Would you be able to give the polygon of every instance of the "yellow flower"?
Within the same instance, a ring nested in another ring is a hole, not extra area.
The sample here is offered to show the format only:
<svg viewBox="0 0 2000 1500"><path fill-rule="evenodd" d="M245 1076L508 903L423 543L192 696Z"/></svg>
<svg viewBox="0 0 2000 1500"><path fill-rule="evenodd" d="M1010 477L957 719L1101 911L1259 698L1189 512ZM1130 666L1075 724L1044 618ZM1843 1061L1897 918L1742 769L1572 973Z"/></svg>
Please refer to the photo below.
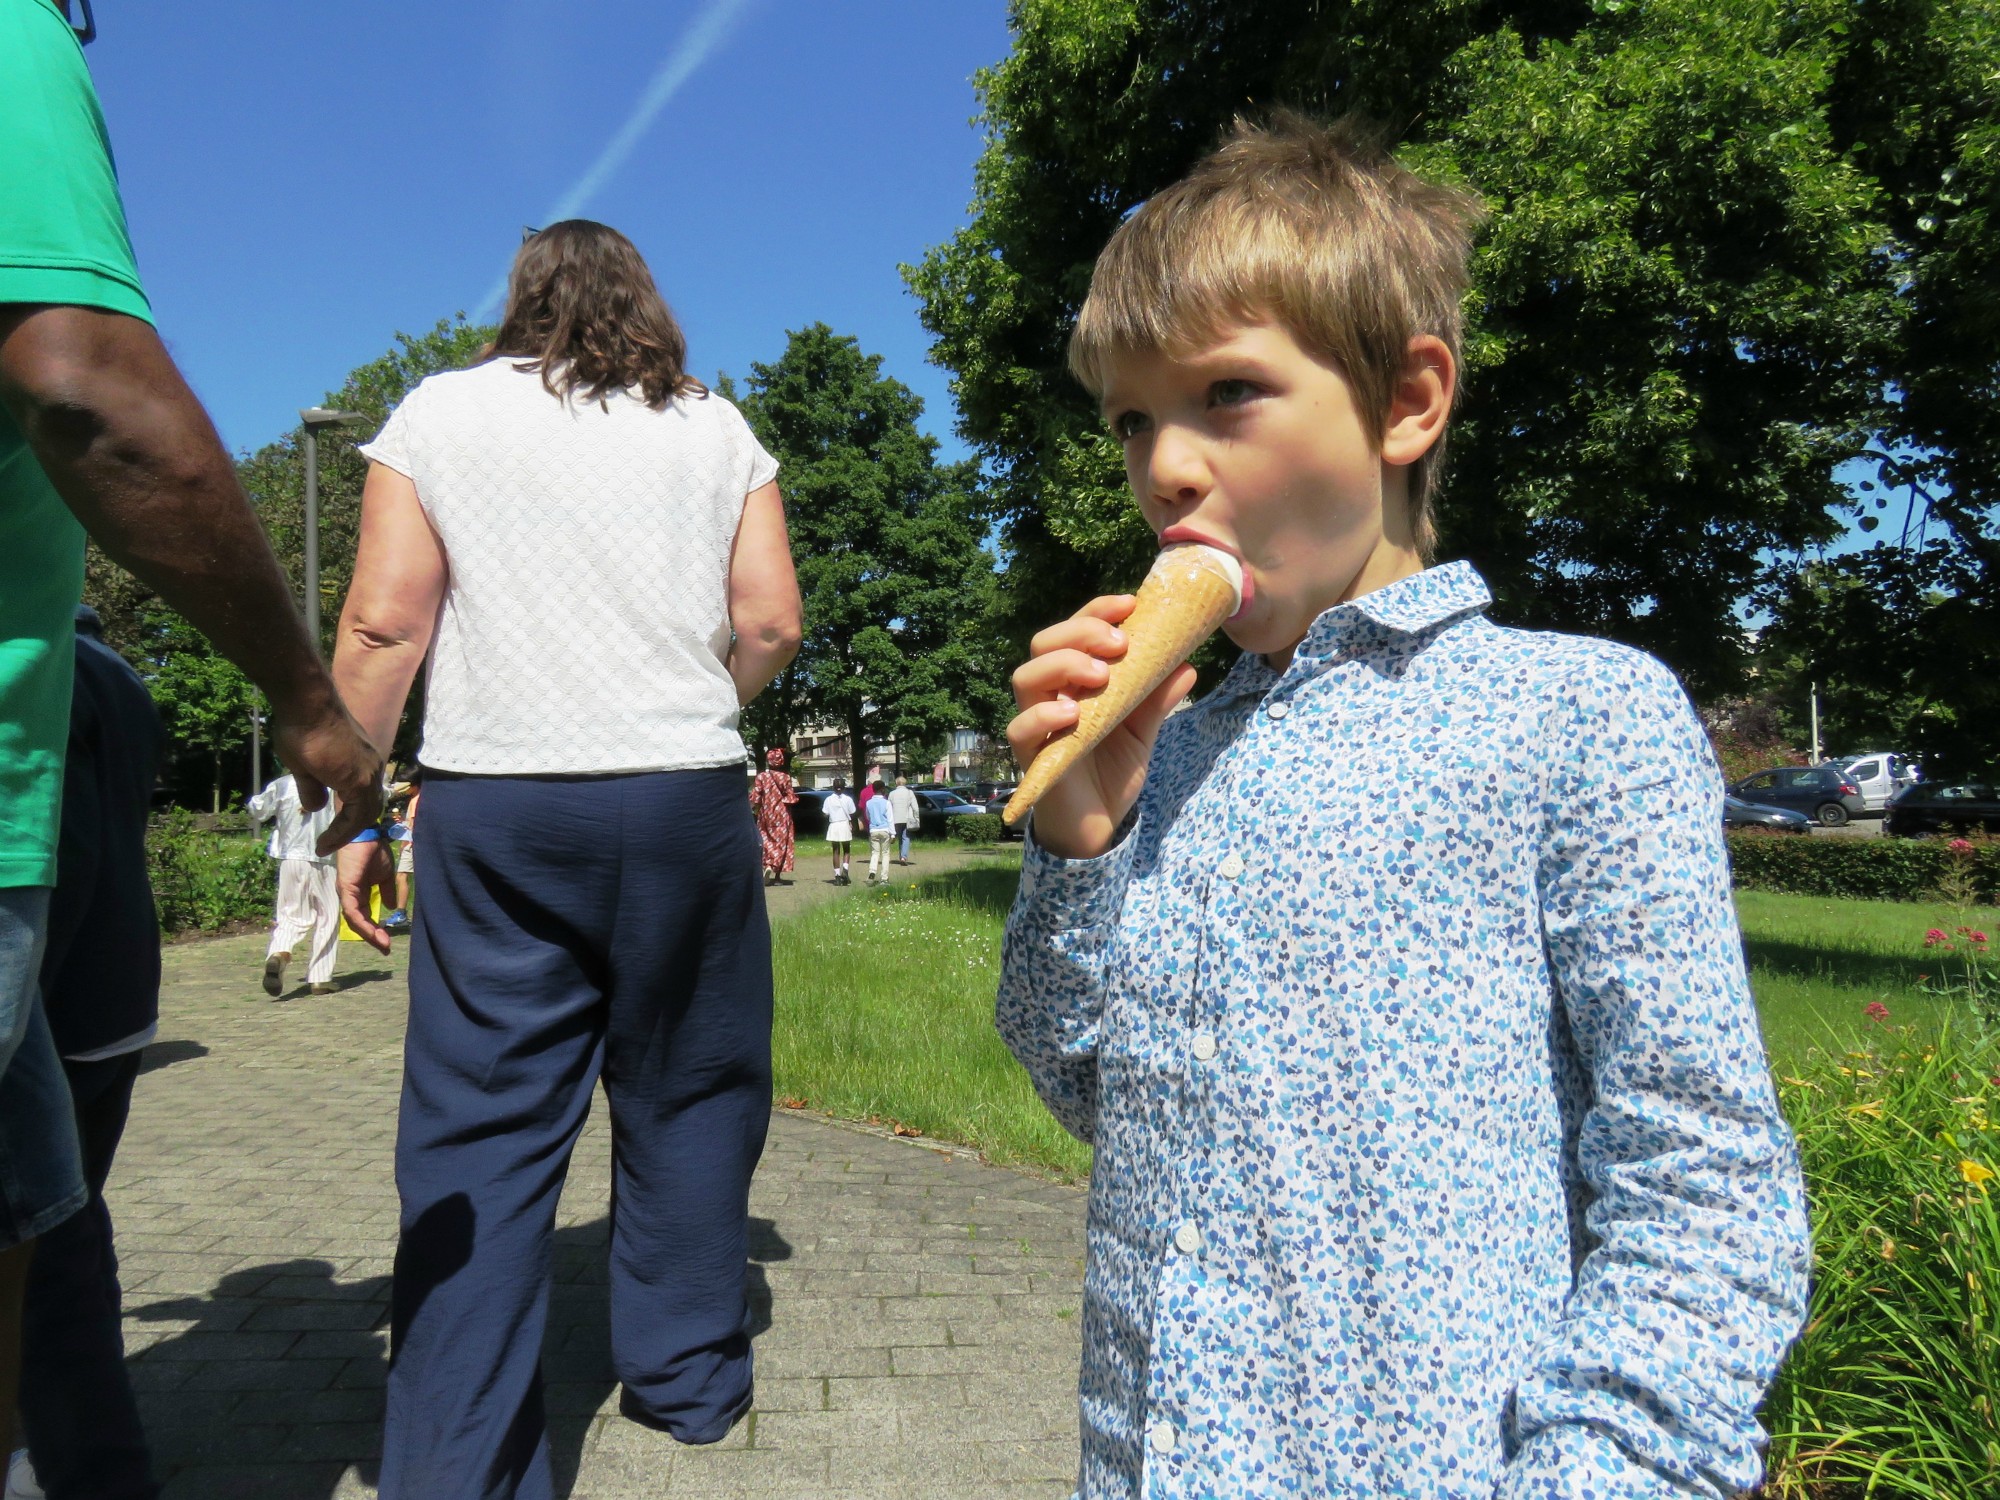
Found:
<svg viewBox="0 0 2000 1500"><path fill-rule="evenodd" d="M1961 1159L1958 1169L1962 1180L1968 1185L1978 1187L1982 1192L1986 1191L1985 1184L1997 1175L1994 1171L1978 1162L1970 1159Z"/></svg>
<svg viewBox="0 0 2000 1500"><path fill-rule="evenodd" d="M1870 1118L1879 1120L1883 1117L1884 1105L1882 1100L1871 1100L1848 1107L1848 1113L1855 1115L1864 1115Z"/></svg>

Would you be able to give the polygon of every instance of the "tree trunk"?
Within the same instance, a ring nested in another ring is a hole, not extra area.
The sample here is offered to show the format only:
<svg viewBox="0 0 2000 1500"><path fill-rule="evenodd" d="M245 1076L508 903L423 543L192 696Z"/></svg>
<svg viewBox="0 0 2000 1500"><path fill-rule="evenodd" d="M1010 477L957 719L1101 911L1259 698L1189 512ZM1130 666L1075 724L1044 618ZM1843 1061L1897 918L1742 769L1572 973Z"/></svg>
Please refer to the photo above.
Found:
<svg viewBox="0 0 2000 1500"><path fill-rule="evenodd" d="M212 755L212 814L219 815L221 808L222 786L222 756L220 750L213 750Z"/></svg>

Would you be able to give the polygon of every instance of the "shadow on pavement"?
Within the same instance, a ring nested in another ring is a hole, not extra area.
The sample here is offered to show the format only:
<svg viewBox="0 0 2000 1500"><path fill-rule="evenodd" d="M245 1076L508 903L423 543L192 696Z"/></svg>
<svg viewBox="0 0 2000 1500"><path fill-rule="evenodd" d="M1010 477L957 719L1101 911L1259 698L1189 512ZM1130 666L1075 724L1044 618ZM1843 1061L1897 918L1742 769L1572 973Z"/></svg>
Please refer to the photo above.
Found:
<svg viewBox="0 0 2000 1500"><path fill-rule="evenodd" d="M166 1481L165 1500L332 1500L350 1468L371 1488L378 1479L384 1390L389 1366L390 1277L378 1275L345 1282L328 1260L298 1257L223 1274L209 1294L140 1304L127 1315L138 1321L173 1321L192 1325L135 1355L130 1362L157 1475ZM555 1235L552 1292L542 1358L551 1455L557 1496L567 1497L574 1488L591 1422L617 1389L610 1361L607 1277L608 1219L559 1230ZM753 1340L771 1327L772 1293L762 1265L790 1258L793 1249L769 1219L752 1218L746 1283ZM452 1225L439 1224L440 1244Z"/></svg>
<svg viewBox="0 0 2000 1500"><path fill-rule="evenodd" d="M177 1063L192 1060L209 1055L210 1049L199 1042L184 1040L151 1043L144 1048L139 1072L142 1076Z"/></svg>

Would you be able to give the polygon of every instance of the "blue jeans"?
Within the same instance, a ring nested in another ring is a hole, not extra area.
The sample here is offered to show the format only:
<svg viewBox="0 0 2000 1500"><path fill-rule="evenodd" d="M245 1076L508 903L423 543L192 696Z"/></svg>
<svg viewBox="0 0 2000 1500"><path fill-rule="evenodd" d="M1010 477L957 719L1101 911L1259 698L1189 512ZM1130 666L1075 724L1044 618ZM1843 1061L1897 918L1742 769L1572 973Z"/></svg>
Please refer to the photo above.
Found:
<svg viewBox="0 0 2000 1500"><path fill-rule="evenodd" d="M40 1482L50 1500L154 1500L160 1492L150 1473L147 1446L126 1366L121 1324L121 1295L111 1219L102 1193L124 1127L142 1056L136 1051L98 1061L65 1063L84 1152L89 1201L84 1209L43 1234L37 1248L26 1288L20 1405L24 1435Z"/></svg>
<svg viewBox="0 0 2000 1500"><path fill-rule="evenodd" d="M68 1087L41 1004L39 978L50 891L44 887L0 888L0 1251L36 1238L82 1209L87 1198Z"/></svg>
<svg viewBox="0 0 2000 1500"><path fill-rule="evenodd" d="M896 832L900 841L900 859L907 863L910 855L911 841L910 824L897 825Z"/></svg>

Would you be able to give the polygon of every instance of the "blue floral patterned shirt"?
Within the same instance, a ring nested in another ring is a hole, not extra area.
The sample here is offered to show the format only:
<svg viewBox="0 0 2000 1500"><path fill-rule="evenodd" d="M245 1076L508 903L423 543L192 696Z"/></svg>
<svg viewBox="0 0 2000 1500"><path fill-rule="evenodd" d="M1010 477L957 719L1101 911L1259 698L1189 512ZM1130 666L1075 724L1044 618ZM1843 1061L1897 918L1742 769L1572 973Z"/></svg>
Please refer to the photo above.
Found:
<svg viewBox="0 0 2000 1500"><path fill-rule="evenodd" d="M1748 988L1721 833L1719 781L1703 731L1671 673L1646 655L1603 641L1501 628L1485 619L1486 587L1465 563L1417 574L1321 615L1282 674L1247 653L1217 689L1164 726L1134 818L1107 855L1066 862L1030 843L1007 935L997 1021L1053 1113L1095 1148L1084 1303L1081 1497L1407 1497L1412 1500L1688 1500L1752 1487L1762 1464L1755 1408L1805 1310L1808 1240L1795 1146L1777 1108Z"/></svg>

